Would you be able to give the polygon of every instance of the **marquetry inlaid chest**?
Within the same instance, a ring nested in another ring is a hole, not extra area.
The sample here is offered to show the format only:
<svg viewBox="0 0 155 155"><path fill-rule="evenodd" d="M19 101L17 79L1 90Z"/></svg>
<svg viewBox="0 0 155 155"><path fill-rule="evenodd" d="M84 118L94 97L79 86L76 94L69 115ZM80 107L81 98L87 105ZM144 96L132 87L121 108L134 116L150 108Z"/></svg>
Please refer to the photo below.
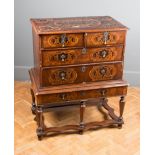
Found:
<svg viewBox="0 0 155 155"><path fill-rule="evenodd" d="M36 116L36 120L38 125L37 134L40 140L45 135L46 135L50 132L65 132L69 130L76 130L81 133L85 130L92 128L103 127L107 127L113 125L121 127L123 123L123 119L122 116L125 102L124 98L127 93L127 82L123 80L123 70L125 46L127 28L119 22L108 16L99 16L97 17L87 17L65 18L31 19L33 36L34 68L30 69L31 85L31 91L33 103L32 104L32 111ZM72 125L68 126L47 128L44 124L43 112L48 111L55 107L64 106L72 106L74 105L79 105L80 109L80 121L79 125ZM96 104L100 103L108 112L111 119L98 122L84 123L83 118L85 106L89 105L89 101L96 99ZM120 116L116 116L113 109L108 105L107 98L114 96L120 96L119 107L120 105Z"/></svg>

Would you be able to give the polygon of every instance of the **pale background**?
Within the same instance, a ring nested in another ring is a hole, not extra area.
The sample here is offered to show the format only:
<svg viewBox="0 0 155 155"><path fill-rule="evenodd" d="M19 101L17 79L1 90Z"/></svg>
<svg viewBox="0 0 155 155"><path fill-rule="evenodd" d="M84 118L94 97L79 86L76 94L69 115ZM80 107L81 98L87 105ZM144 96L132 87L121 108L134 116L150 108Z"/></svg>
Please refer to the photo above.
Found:
<svg viewBox="0 0 155 155"><path fill-rule="evenodd" d="M140 35L139 30L140 19L139 10L139 0L116 0L118 1L110 0L106 1L102 0L57 0L53 1L49 0L15 0L15 80L29 80L28 69L33 66L33 59L31 25L29 19L32 18L62 17L90 16L102 16L107 15L111 16L130 28L127 34L126 48L125 59L125 67L124 76L127 81L131 84L129 85L139 86L140 66L140 50L139 46L140 42L139 39Z"/></svg>

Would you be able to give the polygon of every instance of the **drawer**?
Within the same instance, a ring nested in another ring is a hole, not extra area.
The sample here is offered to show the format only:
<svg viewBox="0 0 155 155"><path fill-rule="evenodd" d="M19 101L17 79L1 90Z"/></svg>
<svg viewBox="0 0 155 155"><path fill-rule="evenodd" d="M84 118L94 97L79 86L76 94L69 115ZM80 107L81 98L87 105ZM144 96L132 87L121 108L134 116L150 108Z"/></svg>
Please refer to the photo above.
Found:
<svg viewBox="0 0 155 155"><path fill-rule="evenodd" d="M113 63L113 64L95 65L90 65L80 66L70 67L52 68L42 68L42 82L41 82L43 87L48 86L60 85L67 84L79 83L86 82L92 82L97 81L110 80L114 79L114 80L123 78L122 77L122 72L123 66L122 68L122 63Z"/></svg>
<svg viewBox="0 0 155 155"><path fill-rule="evenodd" d="M127 87L125 86L121 87L115 87L111 88L97 89L81 91L76 91L64 93L60 93L44 95L38 96L38 104L51 103L51 101L54 103L58 102L73 101L80 100L91 99L105 97L117 96L126 95L127 93Z"/></svg>
<svg viewBox="0 0 155 155"><path fill-rule="evenodd" d="M94 33L87 33L86 38L86 43L87 47L91 47L102 46L107 45L120 44L124 44L125 40L125 38L126 32L124 31L108 31L110 32L104 31L106 32Z"/></svg>
<svg viewBox="0 0 155 155"><path fill-rule="evenodd" d="M87 63L97 62L114 61L118 61L122 60L123 50L123 46L118 46L114 47L110 47L96 48L91 48L85 49L87 48L80 49L66 50L48 51L42 51L42 65L45 67L51 66L66 65L74 64Z"/></svg>
<svg viewBox="0 0 155 155"><path fill-rule="evenodd" d="M42 35L41 38L41 48L49 49L50 48L55 48L70 47L83 47L84 41L83 42L84 38L83 40L83 34L58 34L52 35L46 34L48 35Z"/></svg>

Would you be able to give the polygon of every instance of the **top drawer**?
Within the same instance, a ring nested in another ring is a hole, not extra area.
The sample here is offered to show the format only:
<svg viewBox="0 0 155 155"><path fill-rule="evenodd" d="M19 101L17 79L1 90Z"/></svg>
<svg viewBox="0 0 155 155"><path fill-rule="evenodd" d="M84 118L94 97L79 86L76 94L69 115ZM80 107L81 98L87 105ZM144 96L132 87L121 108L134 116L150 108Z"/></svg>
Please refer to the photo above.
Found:
<svg viewBox="0 0 155 155"><path fill-rule="evenodd" d="M126 31L109 31L111 32L106 31L105 32L93 33L87 33L86 38L86 46L89 47L94 47L107 45L118 44L123 44L125 40Z"/></svg>
<svg viewBox="0 0 155 155"><path fill-rule="evenodd" d="M70 47L83 47L84 43L83 34L57 34L55 35L42 35L41 38L41 48L49 49L51 48L55 48Z"/></svg>

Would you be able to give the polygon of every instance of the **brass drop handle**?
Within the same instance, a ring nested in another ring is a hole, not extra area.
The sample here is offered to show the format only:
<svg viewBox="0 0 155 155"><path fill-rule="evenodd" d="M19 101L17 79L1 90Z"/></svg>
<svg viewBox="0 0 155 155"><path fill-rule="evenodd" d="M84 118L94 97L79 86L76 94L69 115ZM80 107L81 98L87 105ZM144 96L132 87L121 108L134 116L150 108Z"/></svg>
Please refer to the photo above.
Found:
<svg viewBox="0 0 155 155"><path fill-rule="evenodd" d="M59 58L59 60L64 61L65 61L66 58L67 60L67 54L63 53L58 56Z"/></svg>
<svg viewBox="0 0 155 155"><path fill-rule="evenodd" d="M104 96L105 96L106 90L101 90L101 95Z"/></svg>
<svg viewBox="0 0 155 155"><path fill-rule="evenodd" d="M60 42L62 45L62 47L64 47L66 42L68 41L68 39L66 35L64 34L63 33L60 37Z"/></svg>
<svg viewBox="0 0 155 155"><path fill-rule="evenodd" d="M101 74L104 75L105 75L106 71L103 67L100 71Z"/></svg>
<svg viewBox="0 0 155 155"><path fill-rule="evenodd" d="M60 98L63 100L65 100L66 94L60 94Z"/></svg>
<svg viewBox="0 0 155 155"><path fill-rule="evenodd" d="M103 34L103 38L104 44L107 44L107 42L109 38L109 32L104 32Z"/></svg>
<svg viewBox="0 0 155 155"><path fill-rule="evenodd" d="M107 56L107 51L105 50L101 51L100 52L100 56L104 58Z"/></svg>
<svg viewBox="0 0 155 155"><path fill-rule="evenodd" d="M59 75L62 80L64 80L66 76L66 72L62 71L62 73L61 71Z"/></svg>

